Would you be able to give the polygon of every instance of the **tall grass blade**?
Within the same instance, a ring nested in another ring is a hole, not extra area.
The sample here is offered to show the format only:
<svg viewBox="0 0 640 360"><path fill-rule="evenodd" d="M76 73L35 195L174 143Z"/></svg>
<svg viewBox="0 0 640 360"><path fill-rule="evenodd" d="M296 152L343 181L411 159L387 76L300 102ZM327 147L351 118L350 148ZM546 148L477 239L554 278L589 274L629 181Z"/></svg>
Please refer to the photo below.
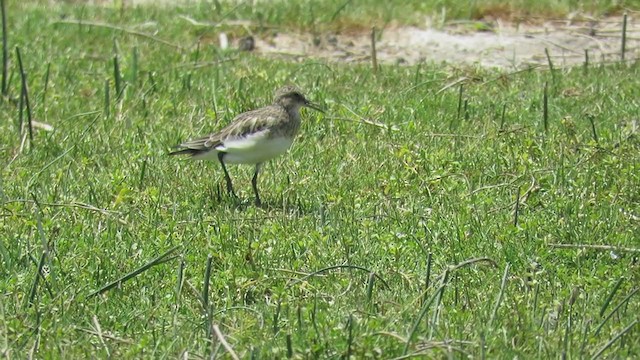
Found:
<svg viewBox="0 0 640 360"><path fill-rule="evenodd" d="M30 143L32 147L34 146L33 141L33 136L32 113L29 98L28 84L27 79L27 75L24 69L23 64L20 48L16 46L16 53L18 61L19 69L21 77L22 89L21 93L27 115L28 127Z"/></svg>
<svg viewBox="0 0 640 360"><path fill-rule="evenodd" d="M2 95L6 97L8 94L8 64L9 60L8 57L8 45L7 28L7 24L6 7L5 0L0 0L0 8L2 20L2 80L1 89Z"/></svg>
<svg viewBox="0 0 640 360"><path fill-rule="evenodd" d="M600 310L599 315L601 317L603 316L611 301L620 287L625 277L621 277L615 284L612 290L607 297Z"/></svg>
<svg viewBox="0 0 640 360"><path fill-rule="evenodd" d="M372 305L372 296L375 280L375 273L370 273L368 278L367 285L367 292L366 290L367 296L367 301L369 305Z"/></svg>
<svg viewBox="0 0 640 360"><path fill-rule="evenodd" d="M623 16L622 30L621 39L621 60L624 61L625 59L626 48L627 32L627 20L628 14L625 12Z"/></svg>
<svg viewBox="0 0 640 360"><path fill-rule="evenodd" d="M519 217L520 199L520 195L521 189L522 188L518 187L516 195L516 198L514 206L514 218L513 223L514 227L517 227L518 225Z"/></svg>
<svg viewBox="0 0 640 360"><path fill-rule="evenodd" d="M585 75L589 74L588 73L589 63L589 51L590 50L586 49L584 51L585 58L583 70Z"/></svg>
<svg viewBox="0 0 640 360"><path fill-rule="evenodd" d="M493 309L491 317L489 321L489 325L487 326L491 327L492 324L496 317L503 298L505 293L506 287L509 271L510 264L508 262L505 267L504 273L502 278L500 290Z"/></svg>
<svg viewBox="0 0 640 360"><path fill-rule="evenodd" d="M463 97L464 85L465 84L461 83L459 89L458 97L457 114L457 119L460 119L462 109L463 101Z"/></svg>
<svg viewBox="0 0 640 360"><path fill-rule="evenodd" d="M432 252L429 252L427 256L427 267L425 277L425 284L424 289L423 302L426 301L426 295L430 285L430 280L432 265Z"/></svg>
<svg viewBox="0 0 640 360"><path fill-rule="evenodd" d="M624 329L617 334L608 342L603 346L592 356L592 360L598 359L606 350L610 347L621 337L630 331L637 325L640 320L636 319Z"/></svg>
<svg viewBox="0 0 640 360"><path fill-rule="evenodd" d="M176 311L177 311L181 296L184 283L184 273L185 263L184 258L181 258L179 264L177 276L176 293Z"/></svg>
<svg viewBox="0 0 640 360"><path fill-rule="evenodd" d="M272 330L274 335L275 335L278 333L279 329L279 320L281 309L281 300L278 300L278 301L275 313L274 314Z"/></svg>
<svg viewBox="0 0 640 360"><path fill-rule="evenodd" d="M548 48L545 47L545 53L547 60L549 68L551 74L553 79L555 80L555 76L554 67Z"/></svg>
<svg viewBox="0 0 640 360"><path fill-rule="evenodd" d="M290 333L289 332L286 336L287 357L289 359L293 358L293 353L292 338Z"/></svg>
<svg viewBox="0 0 640 360"><path fill-rule="evenodd" d="M228 342L226 340L219 328L218 325L214 324L213 323L212 328L213 332L229 355L233 360L239 360L240 358L232 348ZM213 359L216 356L212 356Z"/></svg>
<svg viewBox="0 0 640 360"><path fill-rule="evenodd" d="M37 270L30 290L29 295L26 299L25 308L30 307L34 302L37 292L39 281L43 275L42 273L45 263L46 256L47 252L46 251L42 251L40 259L37 266Z"/></svg>
<svg viewBox="0 0 640 360"><path fill-rule="evenodd" d="M431 327L429 330L429 334L428 338L431 339L433 338L433 333L436 325L438 324L440 312L440 308L446 287L449 282L450 270L451 269L447 268L444 273L442 277L442 285L439 289L437 295L433 313L431 320Z"/></svg>
<svg viewBox="0 0 640 360"><path fill-rule="evenodd" d="M372 66L372 70L374 74L377 74L378 68L377 56L376 43L376 28L375 26L371 28L371 54Z"/></svg>
<svg viewBox="0 0 640 360"><path fill-rule="evenodd" d="M203 290L202 297L203 307L208 314L209 310L209 291L211 272L213 257L212 255L208 255L207 260L204 277L203 284Z"/></svg>
<svg viewBox="0 0 640 360"><path fill-rule="evenodd" d="M442 285L435 290L433 294L428 301L424 302L420 311L418 315L414 321L412 326L407 337L407 341L403 351L403 355L407 355L408 352L411 345L412 340L416 333L420 323L425 316L428 310L431 305L443 290L447 283L443 283Z"/></svg>
<svg viewBox="0 0 640 360"><path fill-rule="evenodd" d="M544 130L547 134L549 125L548 122L548 84L546 81L544 85L543 96L543 120Z"/></svg>
<svg viewBox="0 0 640 360"><path fill-rule="evenodd" d="M632 296L633 297L639 290L640 292L640 288L636 288L619 303L603 320L598 326L594 332L593 337L597 336L600 332L604 326L617 312L621 307L628 303Z"/></svg>
<svg viewBox="0 0 640 360"><path fill-rule="evenodd" d="M88 299L89 298L99 295L113 288L121 285L125 282L133 278L142 273L150 268L164 263L173 260L179 256L170 256L181 246L174 246L167 251L161 255L153 259L144 265L127 274L112 282L93 292L88 295Z"/></svg>
<svg viewBox="0 0 640 360"><path fill-rule="evenodd" d="M587 117L589 120L591 125L592 135L595 142L597 143L599 142L595 124L595 116L591 114L588 114Z"/></svg>
<svg viewBox="0 0 640 360"><path fill-rule="evenodd" d="M348 334L347 343L346 359L351 359L352 353L353 333L353 327L354 327L353 323L354 323L352 314L349 314L349 317L347 323L347 330Z"/></svg>

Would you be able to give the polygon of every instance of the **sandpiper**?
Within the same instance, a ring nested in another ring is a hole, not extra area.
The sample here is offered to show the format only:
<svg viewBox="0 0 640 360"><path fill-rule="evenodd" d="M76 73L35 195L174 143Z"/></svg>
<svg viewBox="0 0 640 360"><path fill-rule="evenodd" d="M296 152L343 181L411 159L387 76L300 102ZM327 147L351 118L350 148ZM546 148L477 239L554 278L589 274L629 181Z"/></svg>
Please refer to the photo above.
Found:
<svg viewBox="0 0 640 360"><path fill-rule="evenodd" d="M187 141L177 146L177 150L168 155L187 155L194 160L208 160L217 159L220 163L224 172L227 190L231 195L236 196L231 179L225 165L226 163L247 164L255 164L255 170L252 180L252 187L255 194L255 204L260 207L261 202L257 186L258 174L262 164L286 152L290 147L300 127L300 107L308 107L323 112L321 108L307 100L298 88L294 86L286 86L276 91L273 104L262 108L242 113L235 117L231 123L217 133Z"/></svg>

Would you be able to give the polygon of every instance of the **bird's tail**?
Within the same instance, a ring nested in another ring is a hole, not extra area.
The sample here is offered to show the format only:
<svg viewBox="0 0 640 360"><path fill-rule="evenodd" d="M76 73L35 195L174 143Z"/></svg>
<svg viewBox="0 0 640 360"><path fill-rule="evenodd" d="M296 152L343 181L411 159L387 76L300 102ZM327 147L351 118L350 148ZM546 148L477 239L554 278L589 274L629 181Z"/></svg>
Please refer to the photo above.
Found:
<svg viewBox="0 0 640 360"><path fill-rule="evenodd" d="M204 156L208 153L220 143L218 142L209 144L211 141L211 136L190 140L186 142L179 144L173 148L171 152L167 154L171 156L178 155L186 155L190 157L199 157Z"/></svg>
<svg viewBox="0 0 640 360"><path fill-rule="evenodd" d="M200 151L196 149L184 148L176 147L176 150L169 152L167 155L171 156L182 155L194 156L200 153Z"/></svg>
<svg viewBox="0 0 640 360"><path fill-rule="evenodd" d="M170 156L177 156L175 155L181 156L183 155L190 159L198 160L205 159L214 158L218 152L214 150L206 148L198 148L186 147L182 144L174 148L175 149L167 154Z"/></svg>

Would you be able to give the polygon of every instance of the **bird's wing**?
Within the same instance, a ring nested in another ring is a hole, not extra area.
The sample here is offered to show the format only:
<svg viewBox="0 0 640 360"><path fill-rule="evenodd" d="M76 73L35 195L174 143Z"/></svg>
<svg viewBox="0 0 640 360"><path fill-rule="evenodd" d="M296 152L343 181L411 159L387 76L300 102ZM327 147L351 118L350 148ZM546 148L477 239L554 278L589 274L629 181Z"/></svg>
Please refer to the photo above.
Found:
<svg viewBox="0 0 640 360"><path fill-rule="evenodd" d="M224 151L223 142L237 148L241 142L249 137L261 136L268 136L268 128L273 122L277 120L277 112L282 110L276 107L270 106L265 108L250 111L242 113L235 117L231 123L216 133L184 142L177 146L177 151L170 153L170 155L187 154L196 155L200 153L207 152L212 149L218 149Z"/></svg>

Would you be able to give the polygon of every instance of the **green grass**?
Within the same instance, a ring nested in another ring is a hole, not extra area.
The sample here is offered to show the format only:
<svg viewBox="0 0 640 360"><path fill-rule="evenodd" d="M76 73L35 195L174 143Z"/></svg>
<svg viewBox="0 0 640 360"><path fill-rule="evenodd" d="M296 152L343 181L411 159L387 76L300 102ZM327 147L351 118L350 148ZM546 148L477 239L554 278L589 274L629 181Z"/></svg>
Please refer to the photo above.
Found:
<svg viewBox="0 0 640 360"><path fill-rule="evenodd" d="M617 14L628 8L640 9L640 0L587 2L571 0L567 1L548 0L536 1L508 0L461 1L449 0L429 1L419 0L397 1L373 0L335 0L290 2L285 0L259 2L260 6L251 6L249 2L240 2L234 7L223 2L219 6L214 2L208 5L202 5L200 12L214 18L253 19L264 24L316 30L329 29L333 30L368 29L373 25L380 27L390 24L424 25L426 18L431 17L443 22L458 19L469 19L498 18L529 21L539 21L541 17L564 17L574 10L579 9L583 12L597 16Z"/></svg>
<svg viewBox="0 0 640 360"><path fill-rule="evenodd" d="M285 0L251 1L239 1L204 1L200 2L188 1L176 4L168 12L166 6L155 10L148 6L138 7L127 6L128 1L104 1L105 6L112 9L112 13L92 6L75 5L66 7L66 15L84 18L106 17L120 15L143 22L170 15L173 19L163 23L162 32L174 35L186 31L173 28L185 25L178 15L185 15L197 21L222 23L222 28L240 33L269 31L273 29L289 29L315 31L350 31L369 30L373 24L379 28L391 25L411 25L424 26L427 18L431 18L435 24L441 24L451 20L468 19L501 19L522 22L538 22L547 18L564 18L573 13L576 20L581 16L600 17L618 15L625 11L640 11L640 0L616 0L594 1L562 0L540 0L536 1L508 0L459 1L455 0L409 0L399 1L377 0L306 0L293 2ZM230 25L225 22L235 20L249 20L252 24L246 28ZM40 8L49 2L41 0L27 2ZM194 31L206 34L206 28L196 28Z"/></svg>
<svg viewBox="0 0 640 360"><path fill-rule="evenodd" d="M345 65L308 61L293 63L217 51L212 45L192 46L201 34L168 9L134 9L122 15L114 9L62 6L50 9L11 3L9 24L12 62L9 98L2 99L0 131L0 353L6 357L73 358L100 357L128 358L177 357L188 351L190 359L227 353L212 328L217 326L230 346L241 358L308 358L392 358L413 353L433 357L515 358L588 357L633 358L640 356L638 285L640 281L637 252L552 248L551 243L606 245L638 249L640 234L640 146L636 126L640 117L637 91L640 63L614 65L502 74L472 68L454 69L428 64L416 67L383 66L375 77L367 65ZM252 207L251 166L230 166L240 201L217 195L225 182L218 164L180 161L165 154L177 142L222 127L237 113L267 103L276 87L293 81L313 100L326 106L327 115L305 111L301 134L288 154L266 165L260 183L265 209ZM151 40L108 29L54 23L62 13L129 27L150 20L157 21L160 37L189 47L181 51ZM36 130L32 144L18 128L19 77L13 47L21 48L35 120L53 125L55 132ZM139 274L98 296L91 294L137 269ZM548 131L543 130L543 88L548 83ZM118 96L115 89L114 58L117 54L123 90ZM143 271L143 266L176 247L166 260ZM203 14L195 7L184 13L196 18ZM464 76L469 81L440 91ZM221 62L196 68L192 62ZM50 63L49 84L44 94L47 67ZM362 118L381 123L384 127L363 123ZM110 100L105 105L105 80Z"/></svg>

